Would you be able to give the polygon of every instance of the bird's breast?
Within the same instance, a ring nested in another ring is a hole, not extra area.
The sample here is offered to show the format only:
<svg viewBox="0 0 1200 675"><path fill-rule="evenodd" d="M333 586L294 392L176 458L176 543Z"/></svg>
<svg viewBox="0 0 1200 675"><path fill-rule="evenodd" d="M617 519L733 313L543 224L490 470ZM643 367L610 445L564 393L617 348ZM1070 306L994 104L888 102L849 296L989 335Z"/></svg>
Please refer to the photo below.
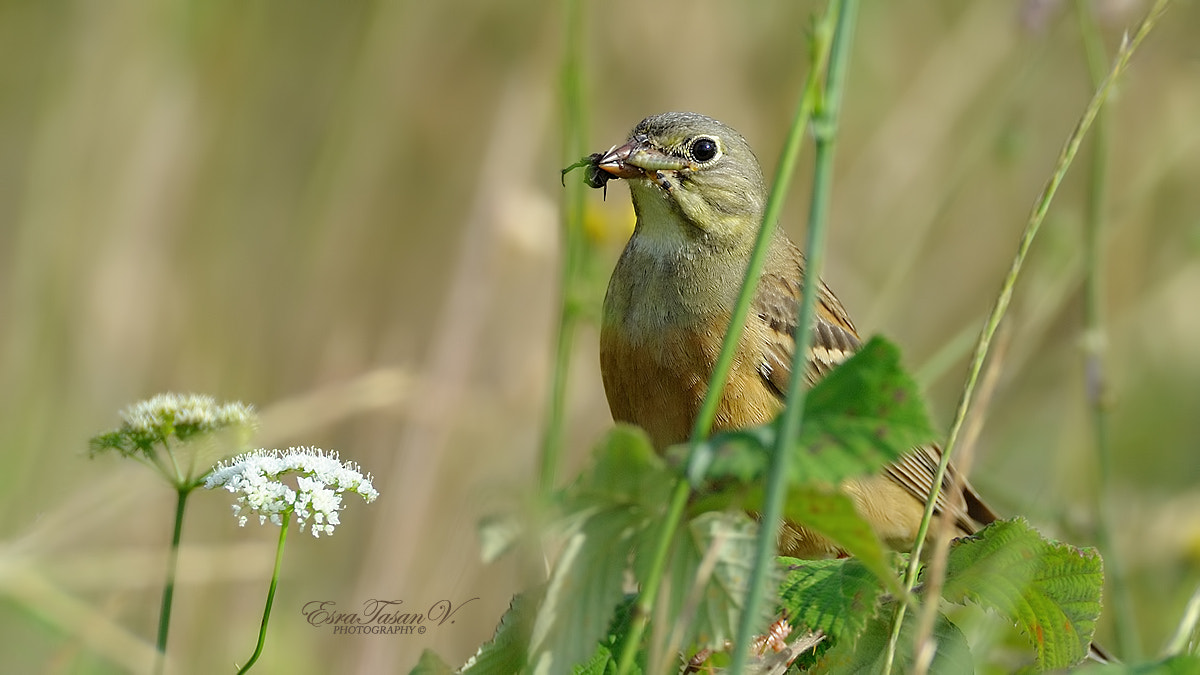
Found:
<svg viewBox="0 0 1200 675"><path fill-rule="evenodd" d="M687 439L708 389L708 383L731 317L725 299L703 298L703 283L691 278L685 264L639 260L627 250L615 270L605 301L600 350L602 375L606 394L614 420L643 426L659 451ZM714 422L714 431L756 425L769 421L782 406L760 375L764 325L755 317L751 317L739 346Z"/></svg>

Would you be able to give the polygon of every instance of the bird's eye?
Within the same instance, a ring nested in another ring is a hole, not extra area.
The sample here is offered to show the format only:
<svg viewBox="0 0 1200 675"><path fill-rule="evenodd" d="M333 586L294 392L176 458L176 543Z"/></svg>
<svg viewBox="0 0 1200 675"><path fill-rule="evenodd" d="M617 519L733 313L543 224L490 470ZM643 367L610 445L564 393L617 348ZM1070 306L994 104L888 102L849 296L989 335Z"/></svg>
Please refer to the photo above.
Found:
<svg viewBox="0 0 1200 675"><path fill-rule="evenodd" d="M690 145L688 151L691 158L697 162L702 163L710 161L717 156L719 149L717 141L713 138L701 136L695 139Z"/></svg>

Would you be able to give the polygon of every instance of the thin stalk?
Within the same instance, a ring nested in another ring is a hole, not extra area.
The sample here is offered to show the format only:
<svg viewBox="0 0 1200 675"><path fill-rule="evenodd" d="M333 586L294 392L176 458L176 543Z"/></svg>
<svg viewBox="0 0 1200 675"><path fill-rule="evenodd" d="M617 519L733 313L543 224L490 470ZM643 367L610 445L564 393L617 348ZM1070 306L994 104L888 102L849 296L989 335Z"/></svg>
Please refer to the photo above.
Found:
<svg viewBox="0 0 1200 675"><path fill-rule="evenodd" d="M564 252L560 274L560 312L546 424L542 442L540 462L540 487L543 495L548 495L553 488L564 442L565 430L565 405L570 359L578 316L576 296L584 243L583 232L584 196L581 181L573 180L565 184L563 243ZM584 98L582 75L583 24L579 0L568 0L565 4L565 41L562 71L562 99L564 122L564 162L572 162L584 155Z"/></svg>
<svg viewBox="0 0 1200 675"><path fill-rule="evenodd" d="M183 520L187 499L194 486L177 487L177 502L171 547L169 552L167 570L160 610L157 639L157 649L158 653L155 666L155 672L160 674L164 671L166 651L176 579Z"/></svg>
<svg viewBox="0 0 1200 675"><path fill-rule="evenodd" d="M1163 13L1168 0L1157 0L1132 38L1125 40L1110 71L1092 98L1059 155L1054 171L1034 206L1018 245L1018 249L1003 283L998 297L980 333L957 409L930 493L905 574L905 591L910 594L916 581L922 549L942 483L973 397L974 392L994 335L1009 306L1015 284L1026 257L1054 197L1077 153L1082 141L1108 97L1117 79L1125 70L1133 54ZM897 609L885 659L883 673L891 673L907 603L900 603Z"/></svg>
<svg viewBox="0 0 1200 675"><path fill-rule="evenodd" d="M290 525L291 511L281 515L282 519L273 573L266 601L256 648L254 652L245 665L239 669L238 675L248 672L260 656L263 650L270 616L277 587L287 535Z"/></svg>
<svg viewBox="0 0 1200 675"><path fill-rule="evenodd" d="M813 38L813 61L808 79L802 93L782 151L780 161L764 211L761 227L748 264L741 291L732 310L730 323L711 377L706 395L692 430L692 441L699 441L708 438L733 361L765 262L772 238L787 195L803 139L819 97L823 73L830 57L835 12L833 5L817 25Z"/></svg>
<svg viewBox="0 0 1200 675"><path fill-rule="evenodd" d="M944 587L950 545L954 538L955 520L952 515L953 509L966 508L961 491L963 477L969 475L978 438L983 427L985 415L1001 375L1012 336L1011 324L1005 324L999 334L995 348L980 382L975 406L964 425L958 458L958 472L952 486L953 498L950 505L940 516L934 536L934 545L923 581L922 595L927 598L939 598ZM911 675L926 675L936 654L936 641L932 638L939 608L938 602L927 602L919 607L920 613L913 645L913 663L910 671Z"/></svg>
<svg viewBox="0 0 1200 675"><path fill-rule="evenodd" d="M789 450L802 427L804 406L808 388L804 377L812 341L812 328L823 260L833 173L833 161L837 127L856 18L857 0L838 0L831 6L827 17L836 23L832 38L826 84L814 117L815 167L805 250L808 256L805 286L794 336L795 348L787 397L787 405L781 416L779 433L772 454L764 505L753 568L739 624L738 638L735 642L730 673L739 674L744 670L771 564L775 557L778 537L787 485Z"/></svg>
<svg viewBox="0 0 1200 675"><path fill-rule="evenodd" d="M1185 607L1184 613L1176 630L1165 646L1163 654L1164 658L1186 654L1190 648L1193 654L1197 638L1197 628L1200 623L1200 587L1197 587Z"/></svg>
<svg viewBox="0 0 1200 675"><path fill-rule="evenodd" d="M171 467L174 477L174 484L180 485L184 482L185 478L182 471L181 471L176 458L167 440L163 438L164 451L170 461Z"/></svg>
<svg viewBox="0 0 1200 675"><path fill-rule="evenodd" d="M708 438L717 409L765 262L767 253L795 166L800 147L819 95L821 78L829 59L833 29L832 10L819 22L814 38L813 61L809 77L802 95L781 155L780 164L764 211L763 220L730 321L722 346L722 350L714 366L705 399L693 426L691 441L698 442ZM618 663L617 675L624 675L630 671L651 613L652 606L660 588L674 535L682 519L690 488L685 480L679 480L675 486L660 538L638 600L629 634Z"/></svg>
<svg viewBox="0 0 1200 675"><path fill-rule="evenodd" d="M1109 116L1102 110L1097 117L1093 134L1085 213L1084 240L1085 271L1084 282L1084 330L1085 388L1094 438L1098 480L1095 509L1098 516L1097 542L1103 552L1112 607L1117 649L1128 660L1135 661L1141 657L1141 648L1134 614L1119 555L1113 543L1113 513L1106 497L1111 493L1113 458L1109 432L1107 386L1104 361L1106 345L1103 311L1103 263L1102 238L1105 227L1107 179L1109 155ZM1099 86L1104 77L1107 57L1091 7L1081 0L1077 0L1075 8L1079 19L1089 73L1093 87Z"/></svg>

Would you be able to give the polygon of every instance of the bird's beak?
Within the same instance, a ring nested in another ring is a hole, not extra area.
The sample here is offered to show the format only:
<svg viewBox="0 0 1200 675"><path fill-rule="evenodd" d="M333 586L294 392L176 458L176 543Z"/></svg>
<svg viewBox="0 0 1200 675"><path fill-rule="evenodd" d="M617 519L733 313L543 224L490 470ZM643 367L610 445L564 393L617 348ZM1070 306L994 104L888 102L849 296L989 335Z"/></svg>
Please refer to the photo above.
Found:
<svg viewBox="0 0 1200 675"><path fill-rule="evenodd" d="M616 177L625 179L643 177L652 171L671 170L679 170L689 166L686 161L666 154L655 148L645 138L636 138L621 146L612 148L597 161L598 168Z"/></svg>

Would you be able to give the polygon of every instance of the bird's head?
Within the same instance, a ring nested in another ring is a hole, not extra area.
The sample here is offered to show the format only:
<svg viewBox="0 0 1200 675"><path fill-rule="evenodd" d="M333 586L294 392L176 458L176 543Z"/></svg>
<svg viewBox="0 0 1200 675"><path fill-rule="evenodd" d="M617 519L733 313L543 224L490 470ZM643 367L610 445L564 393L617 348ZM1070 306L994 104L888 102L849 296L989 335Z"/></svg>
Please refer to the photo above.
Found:
<svg viewBox="0 0 1200 675"><path fill-rule="evenodd" d="M603 154L595 163L598 168L629 183L634 206L645 236L701 240L720 247L740 246L752 242L759 226L766 198L766 190L758 161L746 140L734 129L710 117L690 112L669 112L645 118L633 129L626 143Z"/></svg>

